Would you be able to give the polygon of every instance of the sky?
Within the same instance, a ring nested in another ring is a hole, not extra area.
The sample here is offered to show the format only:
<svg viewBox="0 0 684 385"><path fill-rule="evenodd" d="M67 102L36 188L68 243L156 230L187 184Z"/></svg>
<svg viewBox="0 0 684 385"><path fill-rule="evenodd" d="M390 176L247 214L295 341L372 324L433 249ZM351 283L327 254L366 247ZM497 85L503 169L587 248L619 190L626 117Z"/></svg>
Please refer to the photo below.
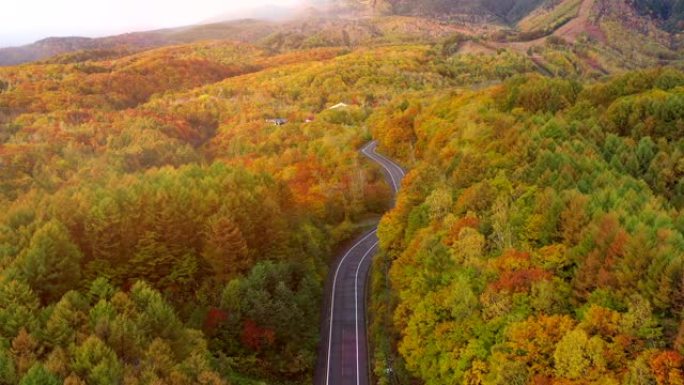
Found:
<svg viewBox="0 0 684 385"><path fill-rule="evenodd" d="M78 36L97 37L121 33L194 24L209 19L232 12L238 12L251 8L274 4L285 6L298 4L301 0L5 0L0 17L0 47L23 45L46 37L57 36Z"/></svg>

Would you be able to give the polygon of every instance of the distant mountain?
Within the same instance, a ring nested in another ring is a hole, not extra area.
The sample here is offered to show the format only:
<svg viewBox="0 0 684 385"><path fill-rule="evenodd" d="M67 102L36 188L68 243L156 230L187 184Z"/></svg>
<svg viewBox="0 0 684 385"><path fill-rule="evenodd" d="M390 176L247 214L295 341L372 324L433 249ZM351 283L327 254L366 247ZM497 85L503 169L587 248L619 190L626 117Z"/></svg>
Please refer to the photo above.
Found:
<svg viewBox="0 0 684 385"><path fill-rule="evenodd" d="M390 13L406 15L424 15L441 16L457 14L471 14L496 17L504 21L512 22L520 19L544 3L548 3L550 0L417 0L348 0L347 2L372 8L385 13Z"/></svg>
<svg viewBox="0 0 684 385"><path fill-rule="evenodd" d="M143 32L138 32L99 38L70 37L58 38L48 38L26 46L4 48L0 48L0 66L12 65L35 61L42 60L58 55L80 51L95 50L115 50L136 51L176 44L190 43L202 40L219 40L228 39L240 41L255 41L271 34L275 28L273 24L267 21L249 20L239 20L229 22L215 23Z"/></svg>
<svg viewBox="0 0 684 385"><path fill-rule="evenodd" d="M270 5L251 8L238 12L232 12L214 17L196 25L168 29L130 33L101 38L71 37L50 37L25 46L0 48L0 66L6 66L41 60L66 53L88 50L118 50L124 48L128 51L133 51L158 47L175 44L191 43L199 40L216 39L228 39L252 42L268 35L274 31L274 22L283 22L294 18L307 19L311 17L319 17L319 9L326 9L322 2L311 1L312 7L290 7L275 5Z"/></svg>
<svg viewBox="0 0 684 385"><path fill-rule="evenodd" d="M318 46L337 46L367 44L371 41L393 41L387 35L413 36L418 41L424 41L457 31L466 34L490 33L497 30L500 36L494 39L501 42L529 41L543 38L553 34L566 40L573 41L584 35L621 47L614 47L621 52L653 46L649 42L654 41L662 46L650 55L669 58L670 32L683 29L684 0L341 0L337 2L318 0L308 0L309 7L294 8L278 6L257 7L240 13L222 15L207 21L207 24L170 29L132 33L96 39L78 37L48 38L26 46L0 49L0 66L43 60L62 54L94 50L98 52L71 56L68 61L100 55L107 57L122 52L132 52L169 45L190 43L202 40L234 40L252 43L264 41L268 49L303 48ZM384 16L397 17L409 16L413 19L379 19Z"/></svg>
<svg viewBox="0 0 684 385"><path fill-rule="evenodd" d="M94 43L94 39L79 37L66 37L62 38L49 38L38 41L32 44L19 47L3 48L0 49L0 65L10 65L39 60L47 57L69 52L97 48Z"/></svg>
<svg viewBox="0 0 684 385"><path fill-rule="evenodd" d="M515 23L540 8L553 8L561 4L567 7L569 3L578 3L577 1L555 0L347 0L347 3L366 6L385 13L409 15L421 15L444 16L450 14L473 14L496 17L503 21L510 23ZM628 4L635 7L642 15L651 17L658 20L665 27L671 30L682 30L684 26L684 0L612 0L614 4Z"/></svg>

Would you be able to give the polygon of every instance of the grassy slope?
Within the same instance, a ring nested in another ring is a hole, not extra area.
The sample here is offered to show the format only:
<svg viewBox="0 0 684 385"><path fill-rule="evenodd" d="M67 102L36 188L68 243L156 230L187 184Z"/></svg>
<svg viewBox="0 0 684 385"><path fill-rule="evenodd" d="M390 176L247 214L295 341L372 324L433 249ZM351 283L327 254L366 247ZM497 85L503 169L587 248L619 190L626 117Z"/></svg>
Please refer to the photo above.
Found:
<svg viewBox="0 0 684 385"><path fill-rule="evenodd" d="M554 6L550 7L542 6L531 13L517 24L518 28L522 31L528 32L538 30L552 31L556 29L561 25L566 23L571 19L577 16L583 0L563 0Z"/></svg>

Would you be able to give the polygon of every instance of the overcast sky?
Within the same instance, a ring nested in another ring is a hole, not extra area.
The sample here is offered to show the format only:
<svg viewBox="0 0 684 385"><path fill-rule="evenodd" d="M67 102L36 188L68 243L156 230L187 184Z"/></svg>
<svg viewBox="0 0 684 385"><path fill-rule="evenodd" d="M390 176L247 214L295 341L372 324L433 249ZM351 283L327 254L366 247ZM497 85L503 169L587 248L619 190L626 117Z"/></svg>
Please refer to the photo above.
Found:
<svg viewBox="0 0 684 385"><path fill-rule="evenodd" d="M301 2L297 0L5 0L0 13L0 47L25 44L50 36L84 36L93 37L128 32L192 24L231 12L270 4L291 5Z"/></svg>

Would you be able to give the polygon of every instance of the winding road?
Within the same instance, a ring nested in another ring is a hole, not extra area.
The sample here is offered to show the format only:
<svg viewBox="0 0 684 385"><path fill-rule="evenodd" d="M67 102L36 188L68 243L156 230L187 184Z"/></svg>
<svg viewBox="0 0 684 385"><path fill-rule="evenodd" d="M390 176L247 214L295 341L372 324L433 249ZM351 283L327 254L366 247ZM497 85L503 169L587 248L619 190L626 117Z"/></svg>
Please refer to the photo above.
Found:
<svg viewBox="0 0 684 385"><path fill-rule="evenodd" d="M369 385L369 357L367 341L366 316L366 298L368 277L374 255L378 246L377 225L373 230L355 240L353 244L338 260L332 268L327 285L328 298L324 310L321 329L322 336L315 377L315 385ZM361 153L382 167L395 197L406 171L391 160L376 152L377 142L371 142L362 149Z"/></svg>

